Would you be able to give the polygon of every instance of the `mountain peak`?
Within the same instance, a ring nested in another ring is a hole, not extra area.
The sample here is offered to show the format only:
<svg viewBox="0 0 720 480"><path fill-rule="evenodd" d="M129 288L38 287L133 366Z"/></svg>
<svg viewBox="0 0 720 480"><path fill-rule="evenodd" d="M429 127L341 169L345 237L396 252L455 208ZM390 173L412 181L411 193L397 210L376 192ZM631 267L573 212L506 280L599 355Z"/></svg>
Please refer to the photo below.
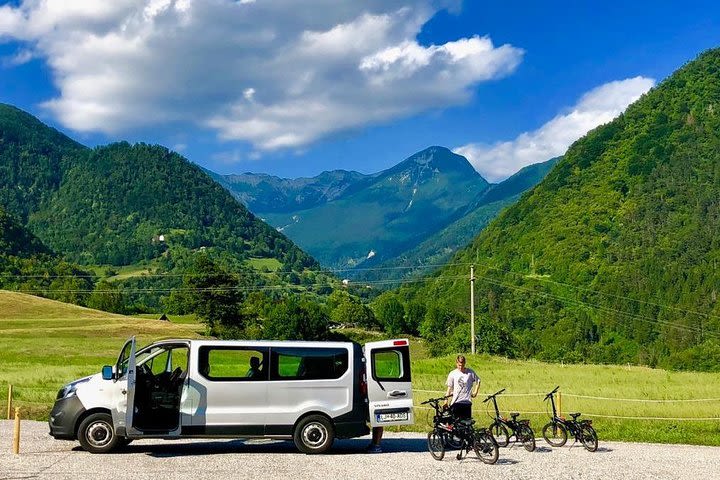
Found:
<svg viewBox="0 0 720 480"><path fill-rule="evenodd" d="M381 174L390 174L390 175L409 170L427 169L431 173L455 174L466 175L472 178L475 177L482 182L487 183L483 177L476 171L465 157L454 153L448 148L440 146L431 146L423 150L412 155L394 167L390 168Z"/></svg>

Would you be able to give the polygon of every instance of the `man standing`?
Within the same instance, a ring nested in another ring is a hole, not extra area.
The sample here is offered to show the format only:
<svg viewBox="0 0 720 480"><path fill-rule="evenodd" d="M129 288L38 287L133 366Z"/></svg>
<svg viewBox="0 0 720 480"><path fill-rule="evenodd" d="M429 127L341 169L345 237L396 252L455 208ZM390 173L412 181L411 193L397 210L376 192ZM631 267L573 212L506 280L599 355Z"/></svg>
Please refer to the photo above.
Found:
<svg viewBox="0 0 720 480"><path fill-rule="evenodd" d="M457 418L471 418L471 413L472 399L477 395L480 384L480 380L476 373L471 369L466 367L466 358L462 355L458 355L456 359L456 368L449 373L446 384L448 388L445 396L453 395L450 404L453 415Z"/></svg>

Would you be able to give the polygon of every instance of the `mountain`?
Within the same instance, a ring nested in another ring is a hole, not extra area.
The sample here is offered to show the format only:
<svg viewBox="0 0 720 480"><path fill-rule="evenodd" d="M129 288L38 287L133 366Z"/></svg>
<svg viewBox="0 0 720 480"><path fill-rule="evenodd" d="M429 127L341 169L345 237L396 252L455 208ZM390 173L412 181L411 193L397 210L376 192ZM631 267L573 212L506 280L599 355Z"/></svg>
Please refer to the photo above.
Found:
<svg viewBox="0 0 720 480"><path fill-rule="evenodd" d="M7 105L0 105L0 205L26 223L27 228L52 250L68 259L87 265L98 264L126 265L158 258L171 247L191 249L214 248L238 259L248 259L252 257L273 258L290 269L300 270L318 264L283 235L257 218L198 167L164 147L141 144L132 145L123 142L89 150L26 113Z"/></svg>
<svg viewBox="0 0 720 480"><path fill-rule="evenodd" d="M562 157L556 157L546 161L524 167L507 179L497 184L493 184L487 191L483 193L480 197L470 209L476 206L485 205L504 200L513 197L522 193L538 184L548 173Z"/></svg>
<svg viewBox="0 0 720 480"><path fill-rule="evenodd" d="M47 126L31 115L12 106L0 103L0 205L20 218L22 222L26 222L29 214L33 212L59 188L63 172L78 154L84 151L84 147L56 130Z"/></svg>
<svg viewBox="0 0 720 480"><path fill-rule="evenodd" d="M333 200L346 193L348 189L371 177L354 171L335 170L324 172L315 177L309 178L285 179L265 174L246 173L237 175L219 175L209 171L213 178L228 189L232 194L252 211L257 212L277 213L308 209Z"/></svg>
<svg viewBox="0 0 720 480"><path fill-rule="evenodd" d="M703 53L635 102L619 117L575 142L545 179L492 222L472 243L452 259L458 265L445 268L419 289L404 288L401 292L409 303L441 298L449 309L466 315L468 292L467 272L470 263L476 264L479 331L484 350L516 356L531 356L554 360L623 363L628 362L679 368L720 369L720 305L717 300L720 287L720 74L720 49ZM468 328L463 325L445 324L447 331ZM440 339L444 329L435 327Z"/></svg>
<svg viewBox="0 0 720 480"><path fill-rule="evenodd" d="M390 169L370 175L341 171L325 172L314 178L284 179L263 174L221 175L209 173L258 215L277 227L324 264L335 268L348 269L342 275L357 280L397 280L429 272L425 266L444 263L461 247L465 246L481 229L505 207L518 199L520 194L540 181L558 159L526 167L501 183L489 185L465 159L442 147L431 147L412 156ZM381 271L367 269L380 267Z"/></svg>
<svg viewBox="0 0 720 480"><path fill-rule="evenodd" d="M390 169L365 177L342 177L354 179L350 184L344 184L344 190L331 200L307 209L278 213L267 211L256 211L257 215L275 226L326 266L341 268L356 267L372 257L378 260L388 259L414 246L452 221L461 214L470 202L489 188L489 184L479 175L464 157L455 154L443 147L434 146L417 153Z"/></svg>
<svg viewBox="0 0 720 480"><path fill-rule="evenodd" d="M0 255L19 257L29 257L40 254L48 254L52 252L36 237L24 228L15 218L0 207Z"/></svg>
<svg viewBox="0 0 720 480"><path fill-rule="evenodd" d="M0 289L20 290L67 302L84 303L93 285L92 274L76 265L67 262L53 252L23 226L18 221L15 217L0 207Z"/></svg>
<svg viewBox="0 0 720 480"><path fill-rule="evenodd" d="M448 261L460 249L468 245L479 232L505 208L517 201L524 192L541 181L561 157L557 157L547 161L525 167L507 179L497 184L493 184L468 206L467 212L444 228L430 236L415 247L402 253L395 258L373 265L370 261L363 265L376 270L360 270L349 275L356 280L381 280L385 282L410 278L426 275Z"/></svg>

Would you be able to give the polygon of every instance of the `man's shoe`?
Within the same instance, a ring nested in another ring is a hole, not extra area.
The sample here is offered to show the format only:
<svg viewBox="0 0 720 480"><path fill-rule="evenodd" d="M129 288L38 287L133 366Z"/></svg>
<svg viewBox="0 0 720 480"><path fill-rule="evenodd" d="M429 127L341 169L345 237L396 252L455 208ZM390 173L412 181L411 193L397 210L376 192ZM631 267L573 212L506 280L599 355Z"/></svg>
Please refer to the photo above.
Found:
<svg viewBox="0 0 720 480"><path fill-rule="evenodd" d="M366 450L367 453L378 454L378 453L382 453L382 448L378 445L370 445Z"/></svg>

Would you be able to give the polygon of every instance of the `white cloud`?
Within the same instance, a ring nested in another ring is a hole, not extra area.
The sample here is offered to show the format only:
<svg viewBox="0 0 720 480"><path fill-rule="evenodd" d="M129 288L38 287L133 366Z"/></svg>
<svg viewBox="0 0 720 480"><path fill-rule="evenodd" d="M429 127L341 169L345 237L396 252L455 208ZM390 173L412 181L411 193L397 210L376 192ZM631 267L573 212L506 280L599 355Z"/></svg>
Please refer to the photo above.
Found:
<svg viewBox="0 0 720 480"><path fill-rule="evenodd" d="M3 57L1 60L2 65L8 67L12 67L24 64L30 61L34 58L32 51L28 50L20 50L14 55L7 57Z"/></svg>
<svg viewBox="0 0 720 480"><path fill-rule="evenodd" d="M474 143L455 148L454 152L466 157L480 174L491 182L503 180L525 166L544 161L563 154L572 143L584 135L590 130L615 118L644 93L654 86L655 80L639 76L633 78L606 83L584 94L577 103L565 113L560 114L534 131L523 133L511 141L499 142L491 145Z"/></svg>
<svg viewBox="0 0 720 480"><path fill-rule="evenodd" d="M17 6L0 6L0 40L16 40L49 63L59 95L44 103L65 126L80 131L125 132L168 122L190 123L215 129L221 139L247 141L257 150L301 147L334 132L390 121L429 110L468 102L477 83L511 74L523 58L523 50L507 45L496 47L488 37L461 38L441 45L421 45L415 40L423 25L441 8L457 6L457 0L304 0L301 5L295 0L112 0L87 0L79 3L62 0L23 0Z"/></svg>

